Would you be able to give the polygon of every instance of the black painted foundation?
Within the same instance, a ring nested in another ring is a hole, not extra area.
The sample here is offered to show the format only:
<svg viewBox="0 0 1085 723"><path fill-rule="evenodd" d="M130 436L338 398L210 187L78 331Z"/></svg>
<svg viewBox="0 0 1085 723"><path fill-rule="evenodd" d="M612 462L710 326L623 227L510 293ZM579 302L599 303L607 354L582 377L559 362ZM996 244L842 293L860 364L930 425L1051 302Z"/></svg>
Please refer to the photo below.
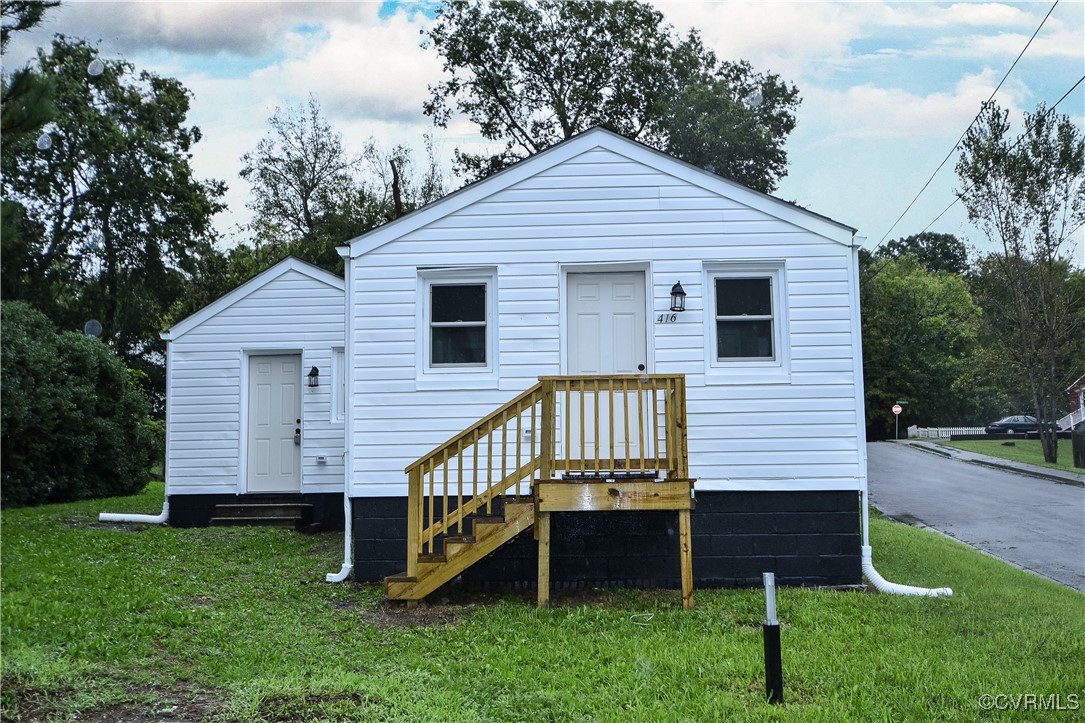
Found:
<svg viewBox="0 0 1085 723"><path fill-rule="evenodd" d="M697 506L691 515L694 578L697 588L750 587L761 585L763 572L774 572L778 584L798 586L834 586L861 583L859 493L826 491L818 492L697 492ZM550 578L555 589L609 587L680 589L677 512L579 512L551 514ZM355 580L377 581L406 570L406 498L354 498L353 505ZM481 587L533 588L537 578L537 543L529 530L462 574L461 583Z"/></svg>

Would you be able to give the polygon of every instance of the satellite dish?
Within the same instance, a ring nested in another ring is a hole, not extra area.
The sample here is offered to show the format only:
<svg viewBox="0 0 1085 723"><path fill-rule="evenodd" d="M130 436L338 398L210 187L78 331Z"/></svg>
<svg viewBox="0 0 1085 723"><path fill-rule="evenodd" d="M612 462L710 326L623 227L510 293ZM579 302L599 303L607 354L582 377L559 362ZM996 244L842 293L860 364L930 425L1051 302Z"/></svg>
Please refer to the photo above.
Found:
<svg viewBox="0 0 1085 723"><path fill-rule="evenodd" d="M103 330L101 323L95 319L91 319L84 324L83 331L86 336L100 337Z"/></svg>
<svg viewBox="0 0 1085 723"><path fill-rule="evenodd" d="M87 69L88 74L93 77L97 77L102 75L105 69L105 63L96 57L88 64Z"/></svg>

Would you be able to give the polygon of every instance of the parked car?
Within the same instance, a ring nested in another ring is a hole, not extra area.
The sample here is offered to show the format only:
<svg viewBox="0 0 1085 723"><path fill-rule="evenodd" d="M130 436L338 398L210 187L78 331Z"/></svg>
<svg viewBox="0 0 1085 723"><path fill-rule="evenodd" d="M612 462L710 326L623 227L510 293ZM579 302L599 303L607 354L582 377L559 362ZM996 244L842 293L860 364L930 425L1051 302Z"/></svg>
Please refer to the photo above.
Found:
<svg viewBox="0 0 1085 723"><path fill-rule="evenodd" d="M1039 426L1035 417L1024 415L1010 416L989 424L985 428L985 434L1010 434L1032 432L1038 431Z"/></svg>

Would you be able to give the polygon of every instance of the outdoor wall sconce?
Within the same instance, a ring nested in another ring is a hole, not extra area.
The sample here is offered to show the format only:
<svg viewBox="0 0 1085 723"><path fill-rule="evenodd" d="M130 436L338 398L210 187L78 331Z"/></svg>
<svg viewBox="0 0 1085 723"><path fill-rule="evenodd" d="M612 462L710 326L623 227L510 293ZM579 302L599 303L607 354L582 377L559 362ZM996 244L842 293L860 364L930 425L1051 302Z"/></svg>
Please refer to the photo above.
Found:
<svg viewBox="0 0 1085 723"><path fill-rule="evenodd" d="M681 312L685 310L685 301L686 293L680 283L679 281L671 288L671 302L670 311L675 312Z"/></svg>
<svg viewBox="0 0 1085 723"><path fill-rule="evenodd" d="M313 366L307 376L308 382L308 387L319 387L319 371L317 367Z"/></svg>

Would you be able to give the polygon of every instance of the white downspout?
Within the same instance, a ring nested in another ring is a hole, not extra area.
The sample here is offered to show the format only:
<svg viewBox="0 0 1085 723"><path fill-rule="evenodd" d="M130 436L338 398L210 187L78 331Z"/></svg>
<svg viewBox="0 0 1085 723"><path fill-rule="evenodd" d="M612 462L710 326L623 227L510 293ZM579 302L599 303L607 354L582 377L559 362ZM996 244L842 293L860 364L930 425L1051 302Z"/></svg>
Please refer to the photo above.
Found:
<svg viewBox="0 0 1085 723"><path fill-rule="evenodd" d="M932 589L894 583L884 579L873 566L871 545L869 539L869 502L865 426L865 395L862 360L861 313L859 278L859 251L863 238L855 237L852 247L851 292L854 304L851 322L852 336L855 341L855 352L853 362L856 396L857 432L860 456L861 530L862 539L861 552L861 564L862 574L876 590L883 593L930 597L949 596L953 594L952 589L947 587Z"/></svg>
<svg viewBox="0 0 1085 723"><path fill-rule="evenodd" d="M344 513L344 558L339 573L327 573L325 579L327 583L339 583L344 581L353 573L352 549L353 545L352 526L352 507L350 497L350 480L353 457L350 452L353 441L353 415L350 402L353 398L353 377L351 360L353 356L353 325L350 312L352 305L352 276L350 246L336 248L340 256L344 261L344 325L345 331L343 372L346 376L345 392L346 396L344 428L344 450L342 456L344 471L343 509Z"/></svg>
<svg viewBox="0 0 1085 723"><path fill-rule="evenodd" d="M100 513L99 520L103 522L137 523L156 524L164 524L168 519L169 507L168 494L164 500L161 513L157 515L141 514Z"/></svg>
<svg viewBox="0 0 1085 723"><path fill-rule="evenodd" d="M347 449L343 453L344 475L344 491L343 495L344 515L344 559L339 573L326 573L326 583L340 583L347 579L353 571L352 556L352 512L349 494L349 469L347 461Z"/></svg>

